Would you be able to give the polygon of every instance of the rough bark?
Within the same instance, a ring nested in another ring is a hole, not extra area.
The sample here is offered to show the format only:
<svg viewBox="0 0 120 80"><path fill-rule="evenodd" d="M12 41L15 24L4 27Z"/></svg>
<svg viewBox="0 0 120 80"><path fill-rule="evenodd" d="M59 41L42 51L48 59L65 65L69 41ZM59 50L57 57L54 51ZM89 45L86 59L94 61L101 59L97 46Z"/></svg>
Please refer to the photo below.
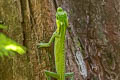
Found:
<svg viewBox="0 0 120 80"><path fill-rule="evenodd" d="M48 48L38 49L36 44L40 42L40 41L47 42L48 42L53 32L55 24L54 20L55 18L54 16L55 10L52 3L48 0L8 0L1 0L0 3L0 20L4 21L6 25L10 26L9 27L8 31L3 31L10 37L20 43L27 47L27 52L26 54L22 56L18 55L13 57L13 58L8 59L0 60L0 80L46 80L44 72L45 69L49 70L54 71L54 62L53 51L53 47Z"/></svg>
<svg viewBox="0 0 120 80"><path fill-rule="evenodd" d="M67 54L68 66L70 67L69 71L72 70L75 72L75 80L83 80L85 79L80 79L78 75L77 77L77 73L81 73L79 71L75 71L75 69L79 69L74 67L79 67L78 62L77 65L72 65L76 63L74 60L73 56L76 54L75 50L77 50L75 46L74 46L76 42L80 42L82 46L82 52L84 56L84 61L86 62L87 70L87 79L90 80L119 80L120 78L120 71L119 67L120 59L119 53L120 51L120 47L119 42L120 44L119 37L119 23L120 25L119 16L120 18L119 11L119 7L120 1L118 0L60 0L58 1L62 1L60 5L61 6L68 11L69 15L70 25L71 30L68 30L67 37L68 42L67 47ZM77 37L78 41L75 38ZM71 51L69 50L70 48L71 50Z"/></svg>

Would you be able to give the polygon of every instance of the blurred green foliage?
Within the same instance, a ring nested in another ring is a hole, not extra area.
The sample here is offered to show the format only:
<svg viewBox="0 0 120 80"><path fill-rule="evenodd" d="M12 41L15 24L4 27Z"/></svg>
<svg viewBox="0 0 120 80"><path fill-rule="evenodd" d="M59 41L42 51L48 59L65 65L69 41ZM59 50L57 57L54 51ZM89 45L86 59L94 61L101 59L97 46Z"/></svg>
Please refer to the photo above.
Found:
<svg viewBox="0 0 120 80"><path fill-rule="evenodd" d="M0 24L0 29L7 29L7 26L6 26L2 24Z"/></svg>
<svg viewBox="0 0 120 80"><path fill-rule="evenodd" d="M24 54L26 52L26 48L23 46L19 44L13 40L12 40L6 36L4 34L0 33L0 55L1 57L6 56L15 55L16 53L20 54ZM7 27L1 24L0 25L0 29L6 29Z"/></svg>

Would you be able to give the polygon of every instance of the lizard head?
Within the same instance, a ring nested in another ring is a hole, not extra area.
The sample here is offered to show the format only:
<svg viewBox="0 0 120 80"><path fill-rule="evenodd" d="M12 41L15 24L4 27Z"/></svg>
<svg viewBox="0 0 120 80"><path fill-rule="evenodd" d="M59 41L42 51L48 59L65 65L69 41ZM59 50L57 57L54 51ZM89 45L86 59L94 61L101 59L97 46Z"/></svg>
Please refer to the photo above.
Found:
<svg viewBox="0 0 120 80"><path fill-rule="evenodd" d="M60 7L58 7L57 10L56 14L56 18L57 28L59 29L61 26L62 25L64 24L65 26L63 27L67 27L68 23L68 20L66 11L65 11Z"/></svg>
<svg viewBox="0 0 120 80"><path fill-rule="evenodd" d="M58 7L57 10L57 12L62 12L64 10L60 7Z"/></svg>
<svg viewBox="0 0 120 80"><path fill-rule="evenodd" d="M57 10L56 15L56 19L62 22L63 22L64 19L67 18L67 13L60 7L58 7Z"/></svg>

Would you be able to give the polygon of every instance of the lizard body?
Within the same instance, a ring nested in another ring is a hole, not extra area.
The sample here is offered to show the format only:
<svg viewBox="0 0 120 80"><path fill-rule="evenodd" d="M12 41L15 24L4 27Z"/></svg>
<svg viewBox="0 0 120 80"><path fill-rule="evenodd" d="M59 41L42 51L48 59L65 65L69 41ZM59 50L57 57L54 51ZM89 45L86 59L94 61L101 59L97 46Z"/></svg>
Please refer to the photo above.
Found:
<svg viewBox="0 0 120 80"><path fill-rule="evenodd" d="M50 44L54 41L55 41L54 48L55 61L56 71L58 73L51 72L46 70L45 73L47 77L48 80L51 80L50 76L51 77L56 78L58 80L65 80L66 77L70 77L71 79L72 80L73 80L73 72L69 73L65 73L65 39L66 29L68 25L68 19L67 14L64 10L63 12L63 9L59 7L60 8L57 8L56 16L56 20L57 28L56 30L53 34L49 42L47 43L41 43L37 45L40 47L46 47L50 46Z"/></svg>

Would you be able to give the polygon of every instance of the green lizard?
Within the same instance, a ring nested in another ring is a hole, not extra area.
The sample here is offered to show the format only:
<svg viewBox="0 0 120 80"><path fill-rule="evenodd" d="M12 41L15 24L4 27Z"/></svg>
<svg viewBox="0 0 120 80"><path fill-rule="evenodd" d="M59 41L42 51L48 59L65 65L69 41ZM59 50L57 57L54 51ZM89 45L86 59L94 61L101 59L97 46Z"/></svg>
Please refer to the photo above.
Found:
<svg viewBox="0 0 120 80"><path fill-rule="evenodd" d="M64 47L65 43L65 39L66 29L68 25L68 19L67 14L64 10L63 12L63 9L59 7L60 8L57 8L56 16L56 20L57 28L55 32L53 34L49 42L47 43L40 43L39 42L38 47L49 47L51 43L55 40L54 50L55 58L56 73L45 70L45 74L46 74L48 80L51 80L51 77L56 78L58 80L65 80L65 78L72 78L69 80L73 80L73 74L74 74L73 72L67 73L65 73L65 53L64 55L65 49L65 45Z"/></svg>

